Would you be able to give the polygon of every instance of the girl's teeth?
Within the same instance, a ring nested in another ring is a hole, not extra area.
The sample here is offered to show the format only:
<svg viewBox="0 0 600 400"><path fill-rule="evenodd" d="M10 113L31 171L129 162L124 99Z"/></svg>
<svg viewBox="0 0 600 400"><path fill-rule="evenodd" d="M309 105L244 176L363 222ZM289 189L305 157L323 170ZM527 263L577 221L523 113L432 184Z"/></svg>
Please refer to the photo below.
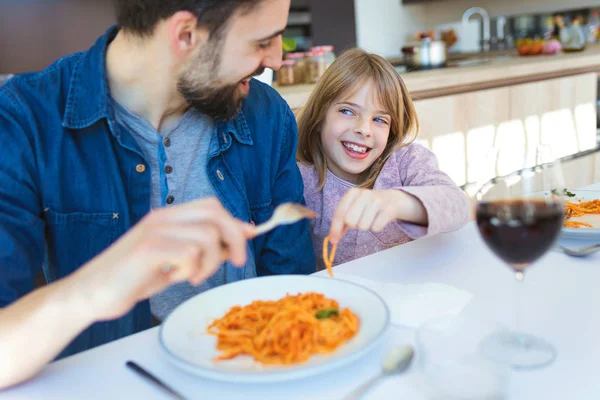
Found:
<svg viewBox="0 0 600 400"><path fill-rule="evenodd" d="M348 143L344 143L344 146L356 152L363 153L364 153L368 150L367 149L366 147L359 146L352 144Z"/></svg>

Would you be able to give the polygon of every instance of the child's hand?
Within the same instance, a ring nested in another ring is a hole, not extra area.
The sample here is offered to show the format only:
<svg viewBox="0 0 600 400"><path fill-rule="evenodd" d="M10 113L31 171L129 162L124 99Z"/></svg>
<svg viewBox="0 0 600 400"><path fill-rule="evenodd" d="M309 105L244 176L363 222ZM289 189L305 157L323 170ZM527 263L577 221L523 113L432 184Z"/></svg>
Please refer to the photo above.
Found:
<svg viewBox="0 0 600 400"><path fill-rule="evenodd" d="M346 229L358 229L364 231L380 232L390 223L400 219L419 224L427 224L427 212L419 200L411 195L400 190L374 190L353 188L347 192L340 202L334 214L331 225L330 236L331 243L336 244L340 241Z"/></svg>

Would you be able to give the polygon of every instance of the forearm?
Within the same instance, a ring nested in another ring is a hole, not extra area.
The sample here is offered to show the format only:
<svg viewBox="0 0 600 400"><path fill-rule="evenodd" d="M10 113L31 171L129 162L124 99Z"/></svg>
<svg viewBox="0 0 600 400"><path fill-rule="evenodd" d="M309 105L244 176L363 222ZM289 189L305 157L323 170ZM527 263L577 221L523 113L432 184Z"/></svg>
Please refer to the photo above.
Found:
<svg viewBox="0 0 600 400"><path fill-rule="evenodd" d="M50 362L80 333L93 322L93 316L86 311L77 293L77 282L75 277L71 276L33 292L0 311L0 388L5 388L31 378Z"/></svg>
<svg viewBox="0 0 600 400"><path fill-rule="evenodd" d="M416 197L408 193L401 190L394 190L394 203L396 207L396 211L397 219L418 225L427 226L429 222L428 218L428 214L426 209L420 200Z"/></svg>
<svg viewBox="0 0 600 400"><path fill-rule="evenodd" d="M440 185L436 186L419 186L405 187L402 190L417 198L422 203L426 210L428 218L427 229L427 235L432 235L440 233L449 232L458 229L468 222L469 214L469 203L467 197L460 188L450 185Z"/></svg>

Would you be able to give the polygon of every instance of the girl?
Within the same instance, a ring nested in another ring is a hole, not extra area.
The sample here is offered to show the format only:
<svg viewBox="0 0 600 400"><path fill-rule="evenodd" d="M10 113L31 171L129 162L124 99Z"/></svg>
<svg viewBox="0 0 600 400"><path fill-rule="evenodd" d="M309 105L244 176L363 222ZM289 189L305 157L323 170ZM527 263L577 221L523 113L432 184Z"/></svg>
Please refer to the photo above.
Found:
<svg viewBox="0 0 600 400"><path fill-rule="evenodd" d="M382 57L355 49L344 53L334 62L318 82L305 107L298 117L299 141L297 157L305 186L305 197L308 207L319 213L319 217L311 222L311 231L319 269L323 268L322 249L324 238L329 235L332 244L339 244L334 265L356 259L423 236L454 230L464 225L469 219L469 203L466 196L447 175L438 169L436 157L424 147L413 143L418 129L417 116L410 96L398 72Z"/></svg>

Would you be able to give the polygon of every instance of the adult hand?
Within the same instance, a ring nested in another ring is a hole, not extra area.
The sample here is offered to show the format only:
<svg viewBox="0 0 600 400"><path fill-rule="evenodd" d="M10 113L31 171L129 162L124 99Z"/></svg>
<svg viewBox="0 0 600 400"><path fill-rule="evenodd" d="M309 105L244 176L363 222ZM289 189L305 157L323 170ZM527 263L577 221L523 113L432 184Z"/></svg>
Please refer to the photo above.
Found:
<svg viewBox="0 0 600 400"><path fill-rule="evenodd" d="M235 265L242 266L246 263L247 239L253 234L253 227L234 218L228 213L216 198L193 201L180 206L160 209L150 213L111 247L78 270L70 278L72 287L78 294L86 308L98 320L114 319L127 313L136 303L149 297L176 283L187 281L194 285L198 285L214 274L224 261L229 260Z"/></svg>

